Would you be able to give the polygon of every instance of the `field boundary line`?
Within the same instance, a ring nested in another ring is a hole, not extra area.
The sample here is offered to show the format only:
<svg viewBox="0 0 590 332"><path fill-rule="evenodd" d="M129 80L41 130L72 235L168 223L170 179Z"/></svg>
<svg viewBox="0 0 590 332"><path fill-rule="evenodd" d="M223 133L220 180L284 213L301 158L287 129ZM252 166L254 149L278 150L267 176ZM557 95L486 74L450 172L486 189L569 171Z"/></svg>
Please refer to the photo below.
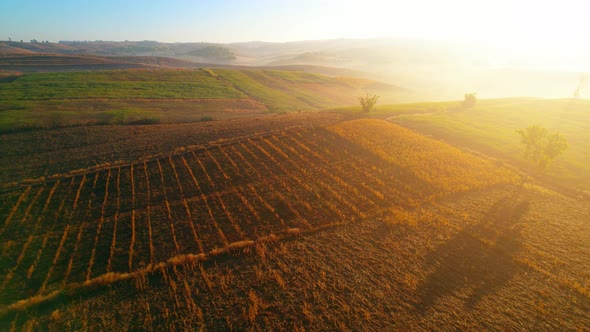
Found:
<svg viewBox="0 0 590 332"><path fill-rule="evenodd" d="M262 236L252 240L243 240L230 243L220 248L215 248L205 253L194 254L190 253L177 255L170 258L165 261L157 263L151 263L144 268L130 272L108 272L85 281L70 284L46 294L39 294L13 303L0 308L0 318L15 312L22 312L30 309L35 306L44 304L52 301L69 297L74 298L77 294L103 286L114 284L119 282L142 277L147 274L157 272L175 266L211 261L217 258L240 250L247 251L252 248L261 243L272 243L280 241L291 240L301 236L307 236L325 230L358 222L357 220L351 220L349 221L338 221L320 225L307 229L295 228L291 228L272 234ZM377 217L385 211L385 208L374 212L371 217Z"/></svg>
<svg viewBox="0 0 590 332"><path fill-rule="evenodd" d="M122 168L151 161L159 160L201 150L206 151L213 147L221 147L233 145L254 138L271 136L280 133L310 127L303 125L294 125L280 129L270 130L249 135L245 135L228 138L223 138L207 142L207 143L183 146L176 147L168 152L153 155L143 156L134 161L124 160L118 160L99 164L85 168L71 170L66 173L57 173L45 176L4 183L0 184L0 193L5 193L14 190L38 184L45 184L48 182L67 179L71 177L87 175L104 170L122 167ZM311 128L321 127L321 124L316 126L311 126Z"/></svg>

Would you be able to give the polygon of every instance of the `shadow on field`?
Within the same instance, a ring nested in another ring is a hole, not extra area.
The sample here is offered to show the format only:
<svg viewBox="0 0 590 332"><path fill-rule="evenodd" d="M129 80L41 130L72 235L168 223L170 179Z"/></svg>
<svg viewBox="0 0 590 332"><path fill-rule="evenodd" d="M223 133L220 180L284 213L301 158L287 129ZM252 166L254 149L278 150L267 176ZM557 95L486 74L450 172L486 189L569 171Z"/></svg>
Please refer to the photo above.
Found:
<svg viewBox="0 0 590 332"><path fill-rule="evenodd" d="M435 268L418 290L418 294L423 298L417 305L418 310L423 313L436 304L437 300L444 298L449 295L456 296L464 300L465 306L470 307L474 306L485 296L494 293L506 285L511 278L519 271L519 267L510 257L521 250L522 244L521 234L522 226L520 220L529 209L529 202L512 197L506 197L499 200L489 209L481 222L467 227L446 242L442 244L427 256L426 269Z"/></svg>

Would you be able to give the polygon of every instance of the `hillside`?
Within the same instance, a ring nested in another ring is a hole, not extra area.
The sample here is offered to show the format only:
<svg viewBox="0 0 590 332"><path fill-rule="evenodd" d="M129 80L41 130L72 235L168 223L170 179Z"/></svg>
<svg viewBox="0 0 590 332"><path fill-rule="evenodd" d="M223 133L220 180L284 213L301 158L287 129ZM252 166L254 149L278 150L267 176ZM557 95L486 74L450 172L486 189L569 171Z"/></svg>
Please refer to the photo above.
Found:
<svg viewBox="0 0 590 332"><path fill-rule="evenodd" d="M200 67L209 67L214 64L226 67L231 66L280 67L304 66L320 73L328 73L320 67L339 67L334 76L357 76L400 86L412 92L404 100L411 101L442 100L455 99L470 91L475 91L488 98L528 96L550 98L562 98L570 96L580 80L580 72L570 69L539 69L539 64L530 59L509 60L511 55L489 49L484 45L478 45L405 39L337 39L331 40L297 41L283 43L253 42L217 44L205 43L165 43L154 41L63 41L59 43L25 43L0 41L0 51L13 52L27 51L56 54L74 54L79 55L167 57L204 63ZM581 58L580 53L571 58Z"/></svg>
<svg viewBox="0 0 590 332"><path fill-rule="evenodd" d="M350 79L334 78L306 72L259 70L240 70L217 68L187 70L151 69L108 71L41 73L34 73L17 76L0 84L0 132L39 128L100 124L155 123L176 123L236 117L263 112L305 111L356 103L356 98L366 90L375 91L386 96L393 96L400 91L397 87L366 80L358 81ZM92 61L108 63L109 59L97 58Z"/></svg>
<svg viewBox="0 0 590 332"><path fill-rule="evenodd" d="M235 54L230 49L217 45L210 45L186 53L186 55L194 56L194 57L210 59L223 60L227 61L236 59Z"/></svg>
<svg viewBox="0 0 590 332"><path fill-rule="evenodd" d="M440 138L457 145L481 151L508 160L524 169L531 168L522 158L523 148L516 130L536 124L546 127L550 130L562 133L568 141L570 147L547 168L546 180L552 180L555 184L588 192L590 188L590 137L587 125L590 121L589 115L587 111L590 106L590 100L574 99L544 99L518 98L514 99L480 100L473 109L461 109L456 106L460 103L433 103L423 115L412 114L400 115L395 106L382 107L382 113L385 117L389 109L393 121ZM418 105L406 105L407 113L412 113L412 109L419 110ZM404 108L400 104L397 109Z"/></svg>
<svg viewBox="0 0 590 332"><path fill-rule="evenodd" d="M35 52L26 49L12 46L5 44L0 44L0 54L30 54Z"/></svg>
<svg viewBox="0 0 590 332"><path fill-rule="evenodd" d="M225 62L215 63L206 57L187 57L191 60L157 56L132 56L124 55L114 56L98 55L37 53L25 50L21 53L12 53L6 49L0 48L0 77L13 76L25 73L50 72L70 72L133 69L183 69L218 68L240 70L260 70L291 71L312 73L339 78L345 78L350 81L356 80L364 86L380 92L395 91L404 91L402 87L370 79L373 75L369 73L343 68L328 66L307 65L259 66L236 65Z"/></svg>
<svg viewBox="0 0 590 332"><path fill-rule="evenodd" d="M517 181L508 169L491 176L487 162L431 140L418 136L387 122L373 120L340 123L326 129L320 128L287 129L268 134L256 134L245 139L176 149L168 155L96 169L78 170L76 175L59 176L18 187L2 195L3 220L0 235L9 236L12 243L3 254L2 305L6 307L32 294L43 297L68 285L74 289L103 279L126 279L125 274L145 274L180 260L213 257L219 251L251 244L269 236L288 236L297 232L309 232L329 226L363 220L391 209L411 210L428 201L440 185L437 178L421 176L422 167L408 168L407 164L433 159L440 162L423 167L434 174L454 176L467 163L475 176L461 183L446 182L445 195ZM378 152L390 134L408 138L408 143L388 148L386 154L402 159L402 163L391 163ZM358 140L352 133L366 133L373 144L344 148ZM421 160L405 150L412 144L424 152ZM26 251L22 257L18 247ZM482 184L481 178L491 181Z"/></svg>
<svg viewBox="0 0 590 332"><path fill-rule="evenodd" d="M22 49L2 46L0 41L0 76L5 72L19 72L23 73L44 72L79 71L89 71L115 69L156 67L193 69L206 67L213 68L239 69L244 70L250 69L292 71L308 72L337 77L341 76L362 78L370 80L373 75L369 73L345 68L311 65L257 66L239 65L227 63L214 63L204 57L196 60L201 60L201 63L192 58L191 60L160 56L138 56L120 55L116 56L100 55L38 53ZM10 52L14 49L19 51Z"/></svg>
<svg viewBox="0 0 590 332"><path fill-rule="evenodd" d="M78 49L64 44L58 43L30 42L4 41L0 41L0 54L10 54L33 53L67 54L80 53Z"/></svg>
<svg viewBox="0 0 590 332"><path fill-rule="evenodd" d="M199 64L189 61L164 57L136 56L113 56L91 55L48 54L42 53L12 54L8 53L2 54L0 50L0 76L5 72L36 73L34 72L58 72L112 70L142 68L198 68Z"/></svg>
<svg viewBox="0 0 590 332"><path fill-rule="evenodd" d="M588 205L532 184L516 187L519 180L514 172L489 161L382 120L344 121L334 114L293 114L277 117L188 125L134 126L140 138L134 144L128 131L119 131L119 127L89 128L89 140L73 140L76 128L30 133L25 137L45 135L41 165L49 166L55 158L66 168L65 172L8 186L3 178L4 191L0 195L0 238L3 244L0 268L0 329L46 328L50 330L79 329L193 329L220 330L256 328L266 330L403 329L435 328L446 329L576 329L587 325L590 302L585 270L590 266L587 236L590 231L582 216L590 210ZM23 160L35 165L35 141L23 141L23 133L14 134L14 151L28 151ZM75 170L84 159L100 153L111 163ZM126 137L127 141L115 147L117 155L96 148L99 138L104 146ZM162 132L162 145L145 147L158 129Z"/></svg>

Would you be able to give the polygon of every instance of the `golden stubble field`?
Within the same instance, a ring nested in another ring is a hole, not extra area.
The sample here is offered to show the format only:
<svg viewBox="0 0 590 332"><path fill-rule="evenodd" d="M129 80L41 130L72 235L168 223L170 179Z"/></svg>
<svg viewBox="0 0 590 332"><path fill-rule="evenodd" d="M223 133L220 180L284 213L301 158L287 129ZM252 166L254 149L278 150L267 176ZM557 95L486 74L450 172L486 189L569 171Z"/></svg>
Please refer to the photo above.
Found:
<svg viewBox="0 0 590 332"><path fill-rule="evenodd" d="M264 119L255 134L213 143L179 146L155 157L92 168L71 174L25 181L2 192L0 237L3 245L0 261L0 328L8 330L118 330L125 329L289 330L470 329L574 329L589 326L589 207L586 201L577 201L534 184L521 185L518 175L495 162L478 157L381 120L362 120L264 130Z"/></svg>

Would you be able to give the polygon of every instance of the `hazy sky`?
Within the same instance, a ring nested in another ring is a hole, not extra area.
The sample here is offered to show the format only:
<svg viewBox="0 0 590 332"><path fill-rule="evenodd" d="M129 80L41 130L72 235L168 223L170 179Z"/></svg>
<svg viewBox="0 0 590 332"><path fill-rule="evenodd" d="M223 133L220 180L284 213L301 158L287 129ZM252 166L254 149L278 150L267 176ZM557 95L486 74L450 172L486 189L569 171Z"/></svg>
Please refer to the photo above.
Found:
<svg viewBox="0 0 590 332"><path fill-rule="evenodd" d="M476 42L514 52L524 49L529 52L559 54L566 57L570 54L590 50L587 34L590 33L590 5L584 0L536 1L522 0L439 0L406 0L402 1L368 0L357 1L335 0L221 0L217 1L161 0L0 0L0 39L27 40L33 39L54 41L65 40L155 40L167 42L205 41L216 42L253 41L286 41L337 38L404 37L432 40Z"/></svg>

